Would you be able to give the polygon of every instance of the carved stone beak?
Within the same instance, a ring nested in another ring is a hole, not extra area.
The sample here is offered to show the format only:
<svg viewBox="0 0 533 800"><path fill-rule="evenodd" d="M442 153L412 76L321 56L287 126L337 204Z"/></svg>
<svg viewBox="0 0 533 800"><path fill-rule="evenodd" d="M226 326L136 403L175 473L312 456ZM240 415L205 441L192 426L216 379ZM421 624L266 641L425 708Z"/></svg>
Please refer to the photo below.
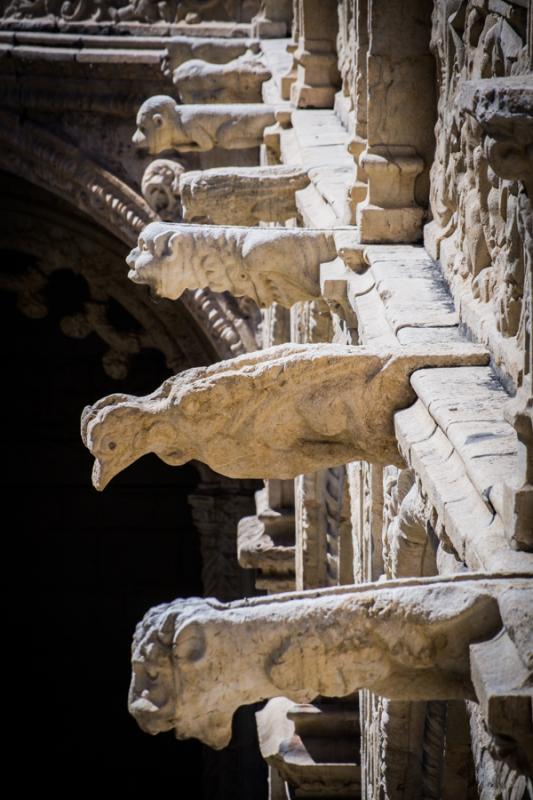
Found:
<svg viewBox="0 0 533 800"><path fill-rule="evenodd" d="M96 458L93 466L92 475L92 481L94 488L102 492L115 475L119 473L123 467L109 463L106 464L103 460Z"/></svg>

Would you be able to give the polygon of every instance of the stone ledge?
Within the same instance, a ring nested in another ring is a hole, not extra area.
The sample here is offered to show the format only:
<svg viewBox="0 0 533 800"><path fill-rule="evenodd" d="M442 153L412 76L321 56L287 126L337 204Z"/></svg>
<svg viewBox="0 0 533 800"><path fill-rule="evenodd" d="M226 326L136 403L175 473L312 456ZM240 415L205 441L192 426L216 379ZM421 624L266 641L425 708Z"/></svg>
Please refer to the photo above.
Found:
<svg viewBox="0 0 533 800"><path fill-rule="evenodd" d="M410 379L419 399L413 406L395 414L395 429L400 451L407 464L415 470L423 491L436 511L440 528L444 527L457 556L471 570L506 571L533 570L533 555L512 550L505 535L501 514L503 482L513 475L518 466L516 432L503 418L503 407L509 399L490 367L420 369Z"/></svg>

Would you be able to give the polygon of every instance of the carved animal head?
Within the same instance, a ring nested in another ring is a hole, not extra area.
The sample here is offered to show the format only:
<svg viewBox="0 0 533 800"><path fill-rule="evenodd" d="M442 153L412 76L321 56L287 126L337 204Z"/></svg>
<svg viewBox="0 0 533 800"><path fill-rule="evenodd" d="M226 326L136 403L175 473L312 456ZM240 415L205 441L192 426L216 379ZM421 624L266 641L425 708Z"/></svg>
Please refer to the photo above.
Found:
<svg viewBox="0 0 533 800"><path fill-rule="evenodd" d="M224 748L231 740L234 705L229 706L225 694L227 690L220 674L221 666L227 658L229 664L229 654L217 651L219 637L209 636L210 620L217 615L218 601L190 598L153 608L137 626L132 647L132 677L129 694L129 710L144 731L153 734L173 729L178 739L197 738L216 749Z"/></svg>
<svg viewBox="0 0 533 800"><path fill-rule="evenodd" d="M138 112L136 121L137 129L132 138L132 142L138 149L147 151L150 155L156 155L166 150L172 149L174 145L181 139L181 126L175 100L169 96L157 95L146 100L141 106Z"/></svg>
<svg viewBox="0 0 533 800"><path fill-rule="evenodd" d="M174 299L179 298L186 289L203 288L208 285L208 278L196 272L194 255L195 247L194 226L184 226L184 232L178 226L174 229L165 224L155 222L149 224L140 234L137 247L132 250L126 260L130 268L128 276L134 283L147 284L159 296Z"/></svg>
<svg viewBox="0 0 533 800"><path fill-rule="evenodd" d="M143 412L135 404L136 398L123 395L107 397L93 406L87 406L82 413L81 432L83 441L95 458L92 475L92 482L96 489L103 490L112 478L148 451L143 446L143 433L133 419Z"/></svg>
<svg viewBox="0 0 533 800"><path fill-rule="evenodd" d="M143 196L150 207L164 220L173 221L179 219L180 209L180 196L179 179L185 168L179 162L166 159L156 159L149 164L143 175L141 188Z"/></svg>

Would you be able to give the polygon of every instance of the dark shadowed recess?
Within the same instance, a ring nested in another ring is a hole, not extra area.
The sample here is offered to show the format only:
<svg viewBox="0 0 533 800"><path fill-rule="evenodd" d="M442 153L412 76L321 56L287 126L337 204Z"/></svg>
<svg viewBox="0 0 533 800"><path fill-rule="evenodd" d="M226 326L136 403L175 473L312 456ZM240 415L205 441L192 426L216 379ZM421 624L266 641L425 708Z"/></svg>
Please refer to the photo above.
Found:
<svg viewBox="0 0 533 800"><path fill-rule="evenodd" d="M206 763L199 742L177 742L171 733L152 737L141 732L126 710L130 670L130 641L135 626L149 607L176 597L202 594L199 540L186 499L198 484L198 474L191 465L171 469L153 456L142 459L115 480L104 493L97 493L90 484L92 458L80 441L79 422L83 406L113 391L146 394L170 374L159 351L142 351L132 361L127 379L111 379L102 368L103 343L95 333L79 339L66 337L60 330L61 318L74 310L81 279L67 270L53 275L45 290L48 313L40 319L27 318L17 308L17 293L0 291L3 358L1 447L3 467L3 563L8 631L8 683L4 685L4 721L8 723L10 741L25 768L16 767L17 797L27 790L53 791L55 797L75 797L112 787L136 797L162 791L173 797L261 798L261 789L250 795L250 786L267 784L257 777L257 757L243 756L242 735L254 737L250 713L241 726L241 745L223 756L226 767L221 771L211 755ZM32 266L25 253L1 251L1 269L12 273Z"/></svg>

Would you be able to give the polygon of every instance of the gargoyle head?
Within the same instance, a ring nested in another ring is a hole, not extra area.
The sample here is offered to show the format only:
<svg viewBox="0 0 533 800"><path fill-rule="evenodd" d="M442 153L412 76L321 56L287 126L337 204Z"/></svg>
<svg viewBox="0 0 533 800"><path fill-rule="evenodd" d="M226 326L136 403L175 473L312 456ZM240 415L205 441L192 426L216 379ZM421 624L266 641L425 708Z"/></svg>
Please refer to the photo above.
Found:
<svg viewBox="0 0 533 800"><path fill-rule="evenodd" d="M220 675L221 667L229 654L217 651L219 637L210 635L210 620L217 616L217 601L196 598L178 600L152 609L137 627L132 647L132 677L129 694L129 710L144 731L153 734L173 729L178 739L197 738L217 750L225 747L231 740L233 708L225 707L225 687Z"/></svg>
<svg viewBox="0 0 533 800"><path fill-rule="evenodd" d="M181 129L175 100L169 96L156 95L145 101L141 106L138 112L136 121L137 129L132 138L133 144L140 150L146 151L152 156L173 148Z"/></svg>
<svg viewBox="0 0 533 800"><path fill-rule="evenodd" d="M179 179L185 168L181 163L167 159L156 159L149 164L144 172L141 185L143 197L149 205L163 220L176 221L180 215L180 194Z"/></svg>
<svg viewBox="0 0 533 800"><path fill-rule="evenodd" d="M130 268L128 276L134 283L147 284L157 296L173 299L179 298L186 289L204 288L208 283L208 279L197 276L194 267L194 252L195 246L193 226L178 226L174 229L167 224L156 222L149 224L140 234L137 247L132 250L126 260ZM182 232L181 227L187 229Z"/></svg>
<svg viewBox="0 0 533 800"><path fill-rule="evenodd" d="M87 406L82 413L81 426L81 433L83 441L95 458L92 475L92 482L96 489L103 490L112 478L136 460L148 450L143 446L144 432L135 418L142 414L141 410L134 405L137 398L119 395L106 398L93 406Z"/></svg>

